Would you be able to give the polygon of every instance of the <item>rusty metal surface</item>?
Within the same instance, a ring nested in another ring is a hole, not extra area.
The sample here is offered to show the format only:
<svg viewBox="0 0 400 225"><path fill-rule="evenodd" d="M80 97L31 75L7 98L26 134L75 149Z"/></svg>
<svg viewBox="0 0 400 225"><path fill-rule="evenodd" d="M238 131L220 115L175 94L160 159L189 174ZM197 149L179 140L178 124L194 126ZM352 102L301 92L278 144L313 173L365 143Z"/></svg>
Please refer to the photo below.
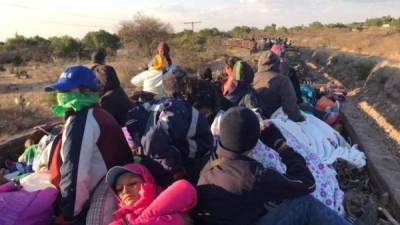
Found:
<svg viewBox="0 0 400 225"><path fill-rule="evenodd" d="M42 131L38 129L32 129L30 130L14 136L7 140L7 141L0 143L0 168L4 168L4 161L7 159L16 160L19 155L24 151L24 144L25 140L29 139L29 138L34 140L34 142L37 142L45 133ZM60 124L60 122L54 122L49 124L43 125L43 128L48 131L49 131L54 127Z"/></svg>

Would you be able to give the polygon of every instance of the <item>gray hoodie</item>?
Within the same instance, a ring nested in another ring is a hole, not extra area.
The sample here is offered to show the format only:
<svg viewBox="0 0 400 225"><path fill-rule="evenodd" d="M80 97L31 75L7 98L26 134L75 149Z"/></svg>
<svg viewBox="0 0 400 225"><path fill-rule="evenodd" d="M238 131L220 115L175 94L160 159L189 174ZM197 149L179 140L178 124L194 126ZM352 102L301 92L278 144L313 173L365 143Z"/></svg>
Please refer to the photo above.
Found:
<svg viewBox="0 0 400 225"><path fill-rule="evenodd" d="M259 96L261 104L265 117L269 118L280 106L292 121L299 122L304 121L304 119L297 104L297 98L293 87L288 77L280 74L280 60L279 56L269 50L260 55L258 66L258 71L255 75L253 86Z"/></svg>

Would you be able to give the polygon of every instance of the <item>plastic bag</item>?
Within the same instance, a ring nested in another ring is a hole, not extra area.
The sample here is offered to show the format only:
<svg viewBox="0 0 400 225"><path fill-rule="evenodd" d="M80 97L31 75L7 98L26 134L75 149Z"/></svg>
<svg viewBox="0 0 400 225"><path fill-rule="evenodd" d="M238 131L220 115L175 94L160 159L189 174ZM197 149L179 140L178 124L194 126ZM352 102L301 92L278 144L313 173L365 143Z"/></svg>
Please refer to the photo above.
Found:
<svg viewBox="0 0 400 225"><path fill-rule="evenodd" d="M28 175L20 180L20 183L24 190L29 191L27 192L32 192L45 189L51 187L51 188L55 188L55 187L50 181L50 173L46 172L37 172Z"/></svg>

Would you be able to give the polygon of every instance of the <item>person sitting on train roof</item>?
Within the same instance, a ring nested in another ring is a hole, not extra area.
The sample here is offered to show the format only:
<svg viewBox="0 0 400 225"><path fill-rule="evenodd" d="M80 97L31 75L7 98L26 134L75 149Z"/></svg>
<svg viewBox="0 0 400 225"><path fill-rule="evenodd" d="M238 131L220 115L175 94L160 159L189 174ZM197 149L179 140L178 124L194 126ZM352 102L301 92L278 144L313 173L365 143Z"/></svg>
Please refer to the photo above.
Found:
<svg viewBox="0 0 400 225"><path fill-rule="evenodd" d="M51 175L50 182L59 189L59 200L56 206L57 224L84 224L91 193L106 174L108 169L114 166L127 164L133 160L131 151L125 139L121 128L113 117L103 109L97 105L99 100L98 87L98 82L94 73L89 68L79 65L67 67L56 82L45 87L45 91L56 91L57 104L51 107L51 112L65 121L63 131L55 139L50 150L49 165L49 170Z"/></svg>
<svg viewBox="0 0 400 225"><path fill-rule="evenodd" d="M107 174L106 180L115 194L119 204L118 210L113 213L114 219L109 225L121 225L125 224L134 225L183 225L190 221L190 216L186 213L195 206L197 201L196 189L187 181L182 179L174 182L164 190L156 182L152 175L146 167L140 164L131 163L124 166L117 166L110 169Z"/></svg>
<svg viewBox="0 0 400 225"><path fill-rule="evenodd" d="M228 76L228 78L223 87L223 94L225 98L232 102L233 106L241 106L245 107L250 108L262 114L261 109L262 111L258 97L255 91L252 86L252 84L254 77L254 72L251 66L246 62L236 57L228 57L225 61L225 71Z"/></svg>
<svg viewBox="0 0 400 225"><path fill-rule="evenodd" d="M128 110L134 105L121 86L116 72L113 67L106 65L99 65L93 69L99 82L99 96L100 94L99 104L102 108L112 115L121 127L125 125L125 121Z"/></svg>
<svg viewBox="0 0 400 225"><path fill-rule="evenodd" d="M253 86L259 98L264 118L269 118L280 106L292 121L299 122L304 121L304 117L302 116L298 105L295 91L290 81L289 77L280 74L280 59L278 55L269 50L261 55L258 62L258 70L254 78Z"/></svg>
<svg viewBox="0 0 400 225"><path fill-rule="evenodd" d="M161 98L148 103L137 102L133 108L129 111L126 121L126 127L134 141L135 145L141 148L142 157L140 162L146 166L154 176L158 184L164 187L170 184L175 180L182 178L187 178L191 183L196 183L199 171L198 161L212 150L213 146L213 139L208 122L201 113L185 101L180 99L184 87L183 83L186 73L178 67L164 75L164 89L167 97Z"/></svg>
<svg viewBox="0 0 400 225"><path fill-rule="evenodd" d="M271 225L276 224L289 225L319 225L323 224L330 225L351 225L336 213L308 194L315 190L315 181L305 162L304 158L287 145L284 138L278 129L274 126L267 127L261 131L259 121L254 112L244 107L233 107L226 112L222 118L219 143L217 149L202 170L197 184L198 198L198 203L192 214L196 224L201 225ZM271 169L265 169L261 164L247 156L247 152L254 148L259 138L268 146L276 150L288 168L285 176ZM274 206L267 210L265 205Z"/></svg>

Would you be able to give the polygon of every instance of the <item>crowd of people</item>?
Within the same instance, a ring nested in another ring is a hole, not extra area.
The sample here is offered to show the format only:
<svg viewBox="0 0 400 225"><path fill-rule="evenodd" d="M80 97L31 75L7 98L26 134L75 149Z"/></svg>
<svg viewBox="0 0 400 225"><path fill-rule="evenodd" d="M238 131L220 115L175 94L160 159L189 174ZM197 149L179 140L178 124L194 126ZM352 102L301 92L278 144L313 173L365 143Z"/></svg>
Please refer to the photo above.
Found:
<svg viewBox="0 0 400 225"><path fill-rule="evenodd" d="M255 53L258 51L262 51L271 49L273 45L278 45L282 46L286 48L290 48L293 47L293 42L286 37L285 38L272 36L273 37L264 37L258 40L257 40L254 38L251 39L252 43L253 43L251 48L250 53Z"/></svg>
<svg viewBox="0 0 400 225"><path fill-rule="evenodd" d="M168 44L163 42L158 45L157 53L149 64L148 69L132 78L131 83L142 90L134 94L134 98L129 97L121 86L117 73L112 66L107 65L105 53L100 51L93 55L94 63L90 68L80 65L68 66L55 82L45 87L45 91L56 91L57 103L49 110L64 121L62 129L58 134L45 136L41 145L35 145L31 141L26 143L27 150L13 166L30 167L19 171L17 178L0 186L0 215L0 224L45 224L180 225L274 225L295 224L310 225L333 224L337 225L352 224L345 217L343 206L343 194L337 182L332 164L339 158L346 160L355 167L365 167L365 156L356 147L348 145L341 135L330 126L337 122L338 116L332 118L338 94L331 95L321 91L316 98L327 98L319 105L315 102L308 102L295 70L288 65L284 53L285 46L277 43L261 53L257 70L242 59L234 56L226 57L224 70L227 76L222 80L214 80L211 68L203 68L196 76L188 74L179 66L173 64ZM28 207L34 203L44 206L39 210ZM20 204L15 198L26 196Z"/></svg>

